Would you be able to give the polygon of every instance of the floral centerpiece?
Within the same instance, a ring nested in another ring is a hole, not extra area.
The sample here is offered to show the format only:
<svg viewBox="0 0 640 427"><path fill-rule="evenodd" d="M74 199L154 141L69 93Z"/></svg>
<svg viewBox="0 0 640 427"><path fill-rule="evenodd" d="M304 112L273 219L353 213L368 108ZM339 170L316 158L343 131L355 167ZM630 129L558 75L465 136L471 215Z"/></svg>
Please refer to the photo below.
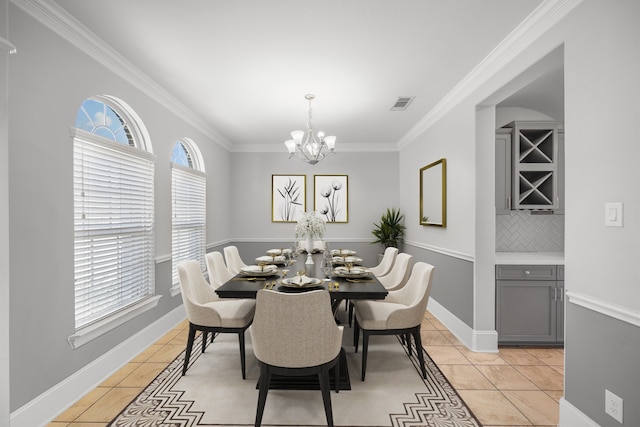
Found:
<svg viewBox="0 0 640 427"><path fill-rule="evenodd" d="M295 230L296 238L306 238L306 243L307 259L306 264L314 264L311 255L314 248L314 239L323 239L326 229L326 225L325 221L317 211L312 211L310 212L305 212L298 221Z"/></svg>
<svg viewBox="0 0 640 427"><path fill-rule="evenodd" d="M309 239L319 238L319 239L323 238L326 231L326 225L325 221L317 211L305 212L297 223L295 230L296 238L305 238Z"/></svg>

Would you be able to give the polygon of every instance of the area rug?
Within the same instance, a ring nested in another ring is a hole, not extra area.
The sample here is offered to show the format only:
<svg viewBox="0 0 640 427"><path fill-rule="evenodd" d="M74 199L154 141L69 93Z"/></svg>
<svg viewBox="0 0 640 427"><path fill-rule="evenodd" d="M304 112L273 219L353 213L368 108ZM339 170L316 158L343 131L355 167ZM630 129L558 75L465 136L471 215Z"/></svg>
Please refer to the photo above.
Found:
<svg viewBox="0 0 640 427"><path fill-rule="evenodd" d="M427 379L421 378L415 345L409 358L407 347L395 336L374 336L370 338L366 381L360 381L362 349L355 353L352 341L352 329L345 327L343 347L346 353L351 390L331 391L334 425L345 427L477 427L481 425L435 364L422 349L427 367ZM254 424L258 393L256 387L259 375L259 367L253 354L250 337L248 332L246 336L247 373L245 381L241 376L237 334L219 334L202 355L200 349L201 341L196 340L187 375L181 376L184 352L180 355L132 402L108 425L115 427L137 426L189 427L206 426L231 427L250 426ZM269 390L262 426L316 426L327 425L319 390Z"/></svg>

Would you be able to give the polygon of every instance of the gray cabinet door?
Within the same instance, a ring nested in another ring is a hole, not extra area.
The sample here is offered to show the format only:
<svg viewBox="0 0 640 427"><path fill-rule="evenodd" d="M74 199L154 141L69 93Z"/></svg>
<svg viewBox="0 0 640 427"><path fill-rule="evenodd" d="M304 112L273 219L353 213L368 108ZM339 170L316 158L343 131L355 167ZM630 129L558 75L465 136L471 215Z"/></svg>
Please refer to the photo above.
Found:
<svg viewBox="0 0 640 427"><path fill-rule="evenodd" d="M557 314L556 303L553 298L555 291L556 282L541 280L497 280L497 313L496 326L500 343L517 342L556 342L557 326Z"/></svg>

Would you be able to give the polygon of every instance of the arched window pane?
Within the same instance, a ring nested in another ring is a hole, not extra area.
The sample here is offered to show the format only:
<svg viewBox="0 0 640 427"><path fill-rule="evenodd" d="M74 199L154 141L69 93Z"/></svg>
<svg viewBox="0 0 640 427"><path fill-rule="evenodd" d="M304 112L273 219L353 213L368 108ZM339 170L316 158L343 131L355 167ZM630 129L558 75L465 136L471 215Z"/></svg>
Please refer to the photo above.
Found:
<svg viewBox="0 0 640 427"><path fill-rule="evenodd" d="M114 111L111 107L100 101L92 99L86 99L83 103L76 116L76 128L98 135L125 145L134 146L134 142L128 127L123 118Z"/></svg>
<svg viewBox="0 0 640 427"><path fill-rule="evenodd" d="M190 155L185 146L179 141L175 145L172 154L172 163L180 165L187 167L193 168L193 163Z"/></svg>

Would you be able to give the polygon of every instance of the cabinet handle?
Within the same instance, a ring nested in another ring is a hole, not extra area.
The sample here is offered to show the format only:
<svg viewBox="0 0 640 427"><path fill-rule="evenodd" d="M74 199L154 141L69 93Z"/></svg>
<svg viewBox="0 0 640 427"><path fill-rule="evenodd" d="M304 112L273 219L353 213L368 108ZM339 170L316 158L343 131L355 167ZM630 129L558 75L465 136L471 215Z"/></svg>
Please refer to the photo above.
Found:
<svg viewBox="0 0 640 427"><path fill-rule="evenodd" d="M553 288L554 292L553 300L554 302L557 301L557 288L553 287L555 288Z"/></svg>
<svg viewBox="0 0 640 427"><path fill-rule="evenodd" d="M563 297L564 291L563 287L560 287L560 302L563 302Z"/></svg>
<svg viewBox="0 0 640 427"><path fill-rule="evenodd" d="M509 197L507 197L507 209L510 210L511 208L511 198Z"/></svg>
<svg viewBox="0 0 640 427"><path fill-rule="evenodd" d="M528 270L526 270L524 271L525 275L530 275L530 271Z"/></svg>

